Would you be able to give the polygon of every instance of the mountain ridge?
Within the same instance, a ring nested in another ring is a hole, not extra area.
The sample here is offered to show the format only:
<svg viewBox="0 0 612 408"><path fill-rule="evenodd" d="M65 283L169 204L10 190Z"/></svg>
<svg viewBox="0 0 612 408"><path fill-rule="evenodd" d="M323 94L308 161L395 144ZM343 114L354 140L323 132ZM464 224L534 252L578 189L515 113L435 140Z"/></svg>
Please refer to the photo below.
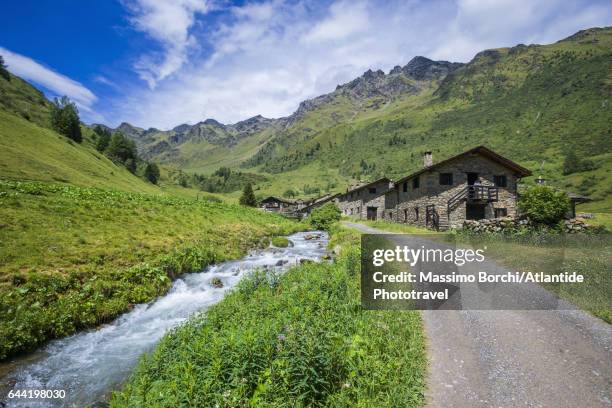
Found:
<svg viewBox="0 0 612 408"><path fill-rule="evenodd" d="M421 92L434 81L441 80L444 76L463 65L462 63L453 63L446 61L434 61L422 56L412 58L405 66L395 66L387 75L381 70L367 70L360 76L346 83L337 85L334 91L301 102L296 110L289 116L272 119L257 115L232 124L224 124L214 119L210 118L192 125L185 123L165 131L152 128L146 130L124 122L110 131L120 131L136 142L140 154L147 159L157 159L163 162L172 162L179 156L181 147L184 143L205 141L211 144L231 147L237 144L240 140L269 129L276 132L286 130L309 113L327 104L333 103L336 98L346 97L355 104L359 104L368 99L378 98L377 104L387 103L403 95L415 95Z"/></svg>

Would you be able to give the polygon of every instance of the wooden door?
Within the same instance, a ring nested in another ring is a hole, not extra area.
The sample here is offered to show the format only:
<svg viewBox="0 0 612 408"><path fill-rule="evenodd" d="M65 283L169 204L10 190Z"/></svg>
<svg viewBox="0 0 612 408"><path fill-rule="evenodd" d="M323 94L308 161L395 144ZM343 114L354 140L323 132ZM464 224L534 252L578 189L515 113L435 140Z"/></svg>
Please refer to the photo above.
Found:
<svg viewBox="0 0 612 408"><path fill-rule="evenodd" d="M377 207L367 207L367 220L376 220L377 218Z"/></svg>
<svg viewBox="0 0 612 408"><path fill-rule="evenodd" d="M466 207L466 219L471 220L480 220L485 218L485 205L479 204L467 204Z"/></svg>

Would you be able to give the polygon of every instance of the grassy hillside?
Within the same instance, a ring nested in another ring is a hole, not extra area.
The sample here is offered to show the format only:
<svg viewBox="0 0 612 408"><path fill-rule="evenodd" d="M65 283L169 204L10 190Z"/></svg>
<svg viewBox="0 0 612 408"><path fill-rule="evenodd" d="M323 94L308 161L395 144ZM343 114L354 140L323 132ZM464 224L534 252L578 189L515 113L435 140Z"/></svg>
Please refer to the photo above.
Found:
<svg viewBox="0 0 612 408"><path fill-rule="evenodd" d="M293 232L298 225L281 217L242 207L210 201L78 187L62 184L34 182L0 181L0 339L0 359L17 352L29 350L48 339L68 335L81 328L100 324L129 309L130 305L148 301L169 289L172 278L182 273L197 270L208 264L240 256L249 248L266 243L261 238Z"/></svg>
<svg viewBox="0 0 612 408"><path fill-rule="evenodd" d="M159 188L136 177L122 166L117 165L93 148L90 139L86 137L82 144L76 143L60 135L49 129L41 127L24 119L0 110L0 179L25 180L32 180L68 183L81 186L88 186L121 190L125 191L159 193Z"/></svg>
<svg viewBox="0 0 612 408"><path fill-rule="evenodd" d="M251 137L240 139L234 146L213 144L204 140L200 141L190 141L182 145L179 150L181 157L178 162L181 168L187 171L206 174L211 173L221 167L230 167L237 168L241 163L254 155L262 145L267 141L270 136L270 131L266 130ZM176 163L174 160L170 159L170 163Z"/></svg>
<svg viewBox="0 0 612 408"><path fill-rule="evenodd" d="M28 83L20 78L10 74L10 79L8 80L0 76L0 109L11 113L44 127L49 127L49 113L51 104L44 96L42 92L33 87Z"/></svg>

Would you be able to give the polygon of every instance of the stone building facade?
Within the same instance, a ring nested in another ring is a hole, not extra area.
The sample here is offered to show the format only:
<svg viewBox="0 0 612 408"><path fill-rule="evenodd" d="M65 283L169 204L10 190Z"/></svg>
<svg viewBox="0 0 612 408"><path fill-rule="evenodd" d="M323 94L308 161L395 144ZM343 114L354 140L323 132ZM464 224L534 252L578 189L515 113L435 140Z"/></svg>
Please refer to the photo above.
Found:
<svg viewBox="0 0 612 408"><path fill-rule="evenodd" d="M264 199L260 202L260 208L267 212L274 212L284 214L294 213L297 210L298 206L295 201L273 196L271 196Z"/></svg>
<svg viewBox="0 0 612 408"><path fill-rule="evenodd" d="M350 188L344 193L339 194L335 200L343 215L363 219L377 219L384 218L386 203L385 204L386 194L393 186L391 180L385 177L370 183Z"/></svg>
<svg viewBox="0 0 612 408"><path fill-rule="evenodd" d="M313 210L329 202L336 202L337 198L339 194L332 195L328 194L322 196L311 200L306 202L306 204L302 206L297 209L298 214L302 217L308 216Z"/></svg>
<svg viewBox="0 0 612 408"><path fill-rule="evenodd" d="M407 223L435 229L446 229L450 227L460 227L465 219L486 219L517 216L517 184L520 178L531 175L530 171L483 146L480 146L435 164L430 152L425 153L423 169L396 181L392 189L385 193L385 218L400 223Z"/></svg>

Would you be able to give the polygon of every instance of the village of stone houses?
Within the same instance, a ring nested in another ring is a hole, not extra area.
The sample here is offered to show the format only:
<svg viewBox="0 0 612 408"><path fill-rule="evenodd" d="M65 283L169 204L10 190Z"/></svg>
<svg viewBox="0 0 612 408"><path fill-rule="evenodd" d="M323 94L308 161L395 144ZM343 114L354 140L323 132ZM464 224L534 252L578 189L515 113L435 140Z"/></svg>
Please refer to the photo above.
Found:
<svg viewBox="0 0 612 408"><path fill-rule="evenodd" d="M532 175L531 171L484 146L478 146L459 154L436 162L431 151L424 152L422 168L397 180L384 177L374 181L348 186L345 192L325 195L311 200L290 199L273 196L263 199L260 204L262 210L299 218L307 216L314 209L331 202L337 206L344 217L362 220L382 220L390 222L408 224L429 229L443 231L454 228L465 228L477 231L499 232L508 226L529 222L522 218L517 204L521 191L521 179ZM592 215L576 213L577 204L591 201L588 197L565 191L570 203L570 208L566 215L565 231L569 233L590 230L591 226L584 220ZM539 176L534 183L543 185L547 181Z"/></svg>

